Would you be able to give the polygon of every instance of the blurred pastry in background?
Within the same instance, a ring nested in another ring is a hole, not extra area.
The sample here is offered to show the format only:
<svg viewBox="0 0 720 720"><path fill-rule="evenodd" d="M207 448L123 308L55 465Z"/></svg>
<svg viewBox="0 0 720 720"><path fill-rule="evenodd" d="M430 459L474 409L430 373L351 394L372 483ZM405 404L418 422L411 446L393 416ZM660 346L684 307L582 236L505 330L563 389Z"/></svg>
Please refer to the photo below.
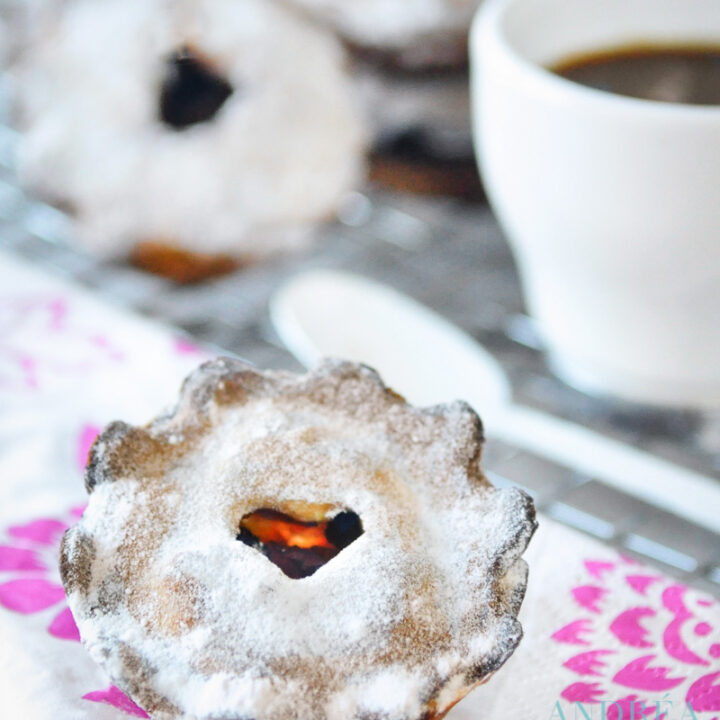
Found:
<svg viewBox="0 0 720 720"><path fill-rule="evenodd" d="M379 67L368 62L356 64L356 73L370 129L374 140L369 159L369 177L372 182L390 190L423 195L444 195L472 201L482 200L484 196L474 155L470 117L469 82L466 68L433 68L411 71L400 68Z"/></svg>
<svg viewBox="0 0 720 720"><path fill-rule="evenodd" d="M413 68L464 64L467 57L467 36L472 17L481 0L291 0L296 4L307 9L311 14L338 32L347 42L361 50L384 58L386 63Z"/></svg>
<svg viewBox="0 0 720 720"><path fill-rule="evenodd" d="M366 134L356 94L347 74L345 52L333 34L279 3L262 0L180 0L172 4L159 0L76 0L60 5L54 21L37 33L16 62L12 74L21 137L17 162L22 182L40 196L70 210L76 219L78 240L102 256L129 256L142 266L182 281L196 280L308 243L316 223L331 216L342 196L363 179Z"/></svg>
<svg viewBox="0 0 720 720"><path fill-rule="evenodd" d="M321 22L337 31L349 47L373 139L369 167L370 179L376 184L389 190L425 195L446 195L468 200L485 198L477 172L472 142L467 64L467 38L472 18L481 0L292 0Z"/></svg>

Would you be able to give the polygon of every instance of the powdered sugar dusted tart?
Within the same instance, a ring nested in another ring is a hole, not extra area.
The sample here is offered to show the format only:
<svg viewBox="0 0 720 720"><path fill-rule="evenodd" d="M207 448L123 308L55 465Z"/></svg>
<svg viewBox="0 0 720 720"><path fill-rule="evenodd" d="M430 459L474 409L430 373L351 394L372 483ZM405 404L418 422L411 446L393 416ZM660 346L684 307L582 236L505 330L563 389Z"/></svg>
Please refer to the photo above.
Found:
<svg viewBox="0 0 720 720"><path fill-rule="evenodd" d="M73 211L78 239L97 254L108 256L133 255L139 263L153 268L179 264L181 252L206 255L197 262L217 261L223 269L235 262L250 262L309 243L315 226L331 216L345 193L362 180L366 134L346 67L347 58L337 38L284 4L265 0L42 0L54 9L30 38L13 68L16 107L20 131L18 162L21 181L35 192Z"/></svg>
<svg viewBox="0 0 720 720"><path fill-rule="evenodd" d="M85 478L90 502L80 522L66 533L61 550L61 575L85 646L115 682L155 718L287 720L368 718L417 720L442 717L453 704L502 665L522 637L517 615L525 589L527 570L521 556L536 526L532 501L518 489L495 490L479 468L483 428L473 409L461 402L424 409L414 408L385 386L373 369L347 362L327 361L306 375L258 371L236 360L220 359L202 366L185 381L176 410L141 428L113 422L93 446Z"/></svg>

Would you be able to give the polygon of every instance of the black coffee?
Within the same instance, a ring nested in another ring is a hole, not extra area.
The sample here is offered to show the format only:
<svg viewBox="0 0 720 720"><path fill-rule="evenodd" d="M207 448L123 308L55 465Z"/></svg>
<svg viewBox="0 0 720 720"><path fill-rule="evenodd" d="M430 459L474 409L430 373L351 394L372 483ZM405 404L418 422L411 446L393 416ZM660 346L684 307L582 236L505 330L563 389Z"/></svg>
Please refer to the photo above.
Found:
<svg viewBox="0 0 720 720"><path fill-rule="evenodd" d="M658 101L699 105L720 105L720 47L650 46L635 46L571 57L549 69L563 77L593 88L630 97Z"/></svg>

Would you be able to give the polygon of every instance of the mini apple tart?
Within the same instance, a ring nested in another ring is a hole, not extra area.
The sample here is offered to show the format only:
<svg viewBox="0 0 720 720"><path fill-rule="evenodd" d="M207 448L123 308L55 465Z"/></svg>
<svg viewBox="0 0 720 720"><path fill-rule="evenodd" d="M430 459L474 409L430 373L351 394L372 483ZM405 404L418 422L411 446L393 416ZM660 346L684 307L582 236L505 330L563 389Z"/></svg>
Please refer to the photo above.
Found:
<svg viewBox="0 0 720 720"><path fill-rule="evenodd" d="M24 186L73 214L78 241L100 256L130 259L139 266L182 282L200 280L310 243L317 225L333 216L344 195L364 178L365 127L346 66L348 57L334 35L283 3L255 0L81 0L54 3L53 11L33 33L13 68L13 84L19 129L18 170Z"/></svg>
<svg viewBox="0 0 720 720"><path fill-rule="evenodd" d="M141 428L115 421L96 440L85 476L90 502L80 522L66 533L61 549L61 574L86 649L119 686L154 718L286 720L372 718L379 720L417 720L442 717L454 703L496 671L512 653L522 635L517 615L526 587L527 567L521 556L536 526L532 501L518 489L495 490L479 469L483 429L476 413L462 401L419 410L384 385L374 370L350 362L326 361L308 375L259 371L237 360L221 359L203 365L186 380L176 409Z"/></svg>

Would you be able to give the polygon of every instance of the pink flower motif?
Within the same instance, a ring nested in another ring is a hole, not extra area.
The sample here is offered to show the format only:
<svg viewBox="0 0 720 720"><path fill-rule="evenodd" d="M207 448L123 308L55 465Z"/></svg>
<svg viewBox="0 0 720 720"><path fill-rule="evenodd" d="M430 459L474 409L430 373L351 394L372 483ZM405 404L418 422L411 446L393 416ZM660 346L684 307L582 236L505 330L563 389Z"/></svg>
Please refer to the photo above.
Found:
<svg viewBox="0 0 720 720"><path fill-rule="evenodd" d="M603 655L609 655L615 652L612 650L601 650L603 649L584 652L574 656L567 660L563 665L574 672L580 675L584 675L601 676L599 670L606 665L602 658Z"/></svg>
<svg viewBox="0 0 720 720"><path fill-rule="evenodd" d="M570 702L591 703L598 703L601 696L605 694L605 690L603 690L599 683L593 682L594 683L576 682L567 687L561 692L561 696Z"/></svg>
<svg viewBox="0 0 720 720"><path fill-rule="evenodd" d="M585 567L589 574L597 580L602 581L605 574L615 568L616 564L608 561L594 560L585 560L584 563Z"/></svg>
<svg viewBox="0 0 720 720"><path fill-rule="evenodd" d="M592 627L591 621L587 619L579 619L568 624L561 628L552 635L552 639L559 643L582 645L587 645L590 643L581 636L591 631Z"/></svg>
<svg viewBox="0 0 720 720"><path fill-rule="evenodd" d="M686 700L696 712L715 711L720 710L720 683L717 684L713 681L720 680L720 671L703 676L700 678L690 687L686 696Z"/></svg>
<svg viewBox="0 0 720 720"><path fill-rule="evenodd" d="M48 632L55 637L65 640L80 642L80 634L69 607L65 607L54 619L48 628Z"/></svg>
<svg viewBox="0 0 720 720"><path fill-rule="evenodd" d="M627 575L625 579L628 585L634 589L639 595L646 595L647 589L651 584L660 580L660 576L644 575Z"/></svg>
<svg viewBox="0 0 720 720"><path fill-rule="evenodd" d="M681 628L693 615L677 615L668 625L663 634L663 646L670 657L688 664L695 665L707 665L710 663L689 649L683 639L681 633Z"/></svg>
<svg viewBox="0 0 720 720"><path fill-rule="evenodd" d="M65 595L62 587L43 579L18 579L0 584L0 605L10 610L25 614L33 614L46 609L58 603L64 599Z"/></svg>
<svg viewBox="0 0 720 720"><path fill-rule="evenodd" d="M677 616L687 616L690 614L684 602L684 597L687 587L679 584L673 584L663 590L661 598L663 606L668 610Z"/></svg>
<svg viewBox="0 0 720 720"><path fill-rule="evenodd" d="M670 669L662 666L650 666L651 661L655 660L656 655L646 655L633 660L614 675L613 681L621 685L631 688L661 692L674 688L684 681L686 677L668 677Z"/></svg>
<svg viewBox="0 0 720 720"><path fill-rule="evenodd" d="M56 546L69 525L59 520L44 518L32 521L26 524L13 526L8 529L8 533L12 538L17 539L28 540L43 545L52 546Z"/></svg>
<svg viewBox="0 0 720 720"><path fill-rule="evenodd" d="M88 424L83 427L78 441L77 456L76 460L78 468L82 471L84 470L89 458L89 452L92 445L102 429L96 426Z"/></svg>
<svg viewBox="0 0 720 720"><path fill-rule="evenodd" d="M29 295L0 296L0 387L31 390L41 388L53 379L63 378L70 374L84 373L109 362L117 362L124 356L99 330L83 327L73 316L72 307L63 296Z"/></svg>
<svg viewBox="0 0 720 720"><path fill-rule="evenodd" d="M591 585L586 585L573 588L571 592L574 599L580 606L589 611L598 614L601 612L600 608L598 604L609 591L602 587Z"/></svg>
<svg viewBox="0 0 720 720"><path fill-rule="evenodd" d="M640 623L640 619L644 617L655 617L656 611L649 607L635 607L624 611L617 616L612 622L610 626L610 631L625 645L641 648L653 647L653 643L647 640L648 632Z"/></svg>
<svg viewBox="0 0 720 720"><path fill-rule="evenodd" d="M174 343L174 349L177 354L183 356L189 355L206 356L207 354L201 347L184 337L180 336L175 338Z"/></svg>
<svg viewBox="0 0 720 720"><path fill-rule="evenodd" d="M8 543L0 545L0 608L23 615L33 615L56 608L55 613L47 628L48 635L61 641L80 642L80 633L65 600L65 594L58 577L57 558L60 540L68 524L64 519L42 518L23 524L15 525L7 529ZM106 689L89 693L82 699L111 705L131 716L145 718L150 717L117 688L113 686ZM68 517L75 519L82 514L84 507L76 507L68 512ZM89 439L89 432L81 432L81 438Z"/></svg>
<svg viewBox="0 0 720 720"><path fill-rule="evenodd" d="M673 585L662 591L662 601L665 608L674 614L674 618L667 626L663 634L663 644L667 653L673 658L692 665L707 665L710 663L689 649L682 637L682 628L685 623L693 618L693 614L687 607L684 600L684 596L687 588L681 585Z"/></svg>
<svg viewBox="0 0 720 720"><path fill-rule="evenodd" d="M142 718L147 718L151 717L116 687L112 685L105 689L91 692L83 696L84 699L94 702L107 704L119 709L132 716Z"/></svg>
<svg viewBox="0 0 720 720"><path fill-rule="evenodd" d="M45 566L34 551L26 548L18 548L10 546L0 546L0 571L41 571L45 570Z"/></svg>

